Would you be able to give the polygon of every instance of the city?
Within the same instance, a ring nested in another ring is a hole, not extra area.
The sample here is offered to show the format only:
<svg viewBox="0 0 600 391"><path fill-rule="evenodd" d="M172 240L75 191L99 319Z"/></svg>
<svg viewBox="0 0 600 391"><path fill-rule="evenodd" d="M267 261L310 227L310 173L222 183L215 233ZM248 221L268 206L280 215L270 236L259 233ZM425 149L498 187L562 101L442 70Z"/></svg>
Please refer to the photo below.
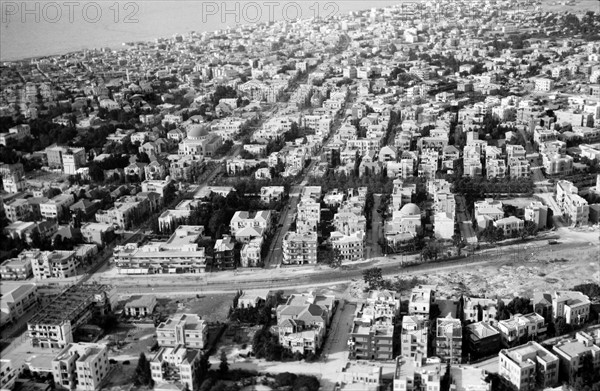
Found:
<svg viewBox="0 0 600 391"><path fill-rule="evenodd" d="M0 63L0 173L2 177L0 229L1 390L384 391L600 390L600 4L593 1L460 1L434 0L347 12L332 12L316 17L243 24L214 31L184 32L152 41L125 41L121 49L100 48Z"/></svg>

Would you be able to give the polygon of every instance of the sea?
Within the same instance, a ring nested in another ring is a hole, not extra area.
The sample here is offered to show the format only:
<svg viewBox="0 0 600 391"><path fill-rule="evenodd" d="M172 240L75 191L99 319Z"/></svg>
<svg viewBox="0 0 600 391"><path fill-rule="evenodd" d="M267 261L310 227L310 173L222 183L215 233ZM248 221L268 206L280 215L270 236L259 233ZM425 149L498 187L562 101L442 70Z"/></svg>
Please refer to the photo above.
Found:
<svg viewBox="0 0 600 391"><path fill-rule="evenodd" d="M197 32L212 31L243 25L286 19L321 17L395 5L402 1L376 0L297 0L293 1L261 0L254 1L244 0L209 1L191 0L164 0L116 1L112 0L80 1L70 0L44 1L30 0L12 1L0 0L1 13L0 42L0 62L14 61L37 57L70 53L86 49L103 48L118 49L128 42L151 41L162 37L167 38L179 34L186 34L193 31Z"/></svg>

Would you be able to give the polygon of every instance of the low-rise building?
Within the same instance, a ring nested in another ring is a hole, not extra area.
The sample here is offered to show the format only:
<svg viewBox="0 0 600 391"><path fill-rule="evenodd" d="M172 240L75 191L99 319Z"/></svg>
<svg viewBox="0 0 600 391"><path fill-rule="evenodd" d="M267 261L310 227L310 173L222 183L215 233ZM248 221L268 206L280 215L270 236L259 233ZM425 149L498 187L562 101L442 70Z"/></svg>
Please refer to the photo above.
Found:
<svg viewBox="0 0 600 391"><path fill-rule="evenodd" d="M38 299L37 286L34 284L24 284L4 294L0 298L0 308L1 312L0 319L0 324L3 325L7 323L14 322L30 310L38 306Z"/></svg>
<svg viewBox="0 0 600 391"><path fill-rule="evenodd" d="M445 362L449 362L452 364L457 364L462 362L462 342L463 338L462 333L462 325L460 319L451 318L453 317L449 313L447 317L437 319L436 329L435 350L437 356L441 358Z"/></svg>
<svg viewBox="0 0 600 391"><path fill-rule="evenodd" d="M163 388L161 383L171 384L176 382L182 384L185 388L190 390L195 389L194 384L196 384L196 370L202 354L200 350L192 349L188 349L181 345L173 347L161 347L151 359L149 360L152 380L157 383L157 388Z"/></svg>
<svg viewBox="0 0 600 391"><path fill-rule="evenodd" d="M584 358L587 355L591 356L592 368L597 374L600 370L600 347L596 345L591 337L583 332L577 332L574 339L559 341L552 349L554 354L559 358L560 364L560 372L562 376L566 377L568 381L572 382L582 369Z"/></svg>
<svg viewBox="0 0 600 391"><path fill-rule="evenodd" d="M500 332L502 345L505 347L512 347L522 342L532 338L543 337L547 331L547 325L544 318L540 315L536 313L525 314L527 315L516 314L509 319L498 321L497 327Z"/></svg>
<svg viewBox="0 0 600 391"><path fill-rule="evenodd" d="M473 323L466 326L467 339L468 343L468 353L471 357L473 359L480 357L485 357L497 353L501 347L501 336L498 330L488 322L476 322L478 323Z"/></svg>
<svg viewBox="0 0 600 391"><path fill-rule="evenodd" d="M538 201L532 201L524 210L524 217L525 221L530 221L534 223L540 229L545 229L547 224L547 217L548 207L545 205Z"/></svg>
<svg viewBox="0 0 600 391"><path fill-rule="evenodd" d="M513 386L519 391L532 391L542 388L553 387L558 383L559 367L559 361L558 357L537 343L529 340L526 344L510 349L504 349L499 352L499 366L498 373L501 378Z"/></svg>
<svg viewBox="0 0 600 391"><path fill-rule="evenodd" d="M435 286L429 285L420 285L414 288L413 288L409 298L409 305L408 310L409 314L414 315L423 315L429 317L431 311L431 307L435 300Z"/></svg>
<svg viewBox="0 0 600 391"><path fill-rule="evenodd" d="M132 243L115 247L113 252L114 260L119 274L157 274L164 273L168 274L183 273L203 273L206 267L205 248L199 247L198 242L204 231L204 226L187 226L183 225L178 227L166 242L153 242L140 246L136 243Z"/></svg>
<svg viewBox="0 0 600 391"><path fill-rule="evenodd" d="M423 315L405 315L402 320L400 340L401 346L401 356L406 358L427 357L429 326L429 318Z"/></svg>
<svg viewBox="0 0 600 391"><path fill-rule="evenodd" d="M263 242L263 237L259 237L253 239L249 242L243 245L240 255L240 262L242 267L258 267L262 264L262 260L261 253Z"/></svg>
<svg viewBox="0 0 600 391"><path fill-rule="evenodd" d="M208 324L196 314L177 314L165 321L159 324L156 329L157 341L160 347L176 347L180 345L192 349L202 349L206 346L208 335Z"/></svg>
<svg viewBox="0 0 600 391"><path fill-rule="evenodd" d="M95 390L99 389L102 382L109 372L109 365L106 345L93 343L70 343L64 347L52 361L52 373L56 384L71 390Z"/></svg>
<svg viewBox="0 0 600 391"><path fill-rule="evenodd" d="M6 260L0 264L0 278L3 280L24 280L29 278L32 274L32 270L31 259L26 254L29 252L24 251L16 258Z"/></svg>
<svg viewBox="0 0 600 391"><path fill-rule="evenodd" d="M295 264L299 265L308 264L316 264L317 260L317 232L303 233L297 233L289 230L284 237L282 246L283 248L283 255L282 264Z"/></svg>
<svg viewBox="0 0 600 391"><path fill-rule="evenodd" d="M152 315L157 304L156 296L152 295L133 296L124 306L124 312L127 316L138 317L144 317Z"/></svg>
<svg viewBox="0 0 600 391"><path fill-rule="evenodd" d="M336 231L331 233L330 237L331 245L335 252L336 250L343 261L353 261L362 260L364 257L364 232L360 231L349 235L345 235L340 232Z"/></svg>

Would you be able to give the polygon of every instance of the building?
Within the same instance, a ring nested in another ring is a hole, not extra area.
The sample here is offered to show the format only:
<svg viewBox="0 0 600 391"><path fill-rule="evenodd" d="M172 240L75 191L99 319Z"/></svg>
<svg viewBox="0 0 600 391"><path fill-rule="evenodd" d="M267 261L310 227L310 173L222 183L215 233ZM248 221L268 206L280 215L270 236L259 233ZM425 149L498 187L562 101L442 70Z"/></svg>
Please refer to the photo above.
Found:
<svg viewBox="0 0 600 391"><path fill-rule="evenodd" d="M114 239L114 228L112 224L98 223L92 223L84 223L80 229L83 239L87 243L94 243L103 246L110 242Z"/></svg>
<svg viewBox="0 0 600 391"><path fill-rule="evenodd" d="M243 245L240 255L240 261L242 267L260 267L262 264L262 258L261 253L263 242L263 237L259 237L253 239L249 242Z"/></svg>
<svg viewBox="0 0 600 391"><path fill-rule="evenodd" d="M431 309L431 305L435 302L435 286L429 285L420 285L414 288L413 287L409 300L409 305L408 310L409 314L414 315L423 315L429 317Z"/></svg>
<svg viewBox="0 0 600 391"><path fill-rule="evenodd" d="M10 390L14 389L15 383L19 377L21 373L21 369L17 366L13 365L13 361L10 359L0 359L0 389L4 391L5 390Z"/></svg>
<svg viewBox="0 0 600 391"><path fill-rule="evenodd" d="M486 357L490 355L495 354L501 349L501 336L498 330L488 322L476 322L478 323L473 323L466 326L466 330L468 346L467 347L470 358L474 359L480 357Z"/></svg>
<svg viewBox="0 0 600 391"><path fill-rule="evenodd" d="M443 365L439 358L432 358L418 357L414 359L401 357L398 357L396 361L396 367L393 380L393 391L419 391L423 390L430 391L440 391L441 387L441 381L446 371L446 365Z"/></svg>
<svg viewBox="0 0 600 391"><path fill-rule="evenodd" d="M524 217L525 221L530 221L537 225L538 229L545 229L547 225L547 217L548 207L540 202L538 201L534 201L524 209Z"/></svg>
<svg viewBox="0 0 600 391"><path fill-rule="evenodd" d="M198 242L204 232L204 226L194 226L180 225L166 242L153 242L140 246L136 243L132 243L115 247L113 251L114 261L119 274L154 274L203 273L206 267L205 248L199 247Z"/></svg>
<svg viewBox="0 0 600 391"><path fill-rule="evenodd" d="M315 353L319 350L323 343L326 331L333 314L334 296L318 296L311 293L300 295L291 295L285 305L279 305L276 310L277 322L279 333L279 342L282 347L289 350L294 353L298 352L302 354Z"/></svg>
<svg viewBox="0 0 600 391"><path fill-rule="evenodd" d="M547 350L537 343L529 340L526 344L510 349L504 349L499 352L499 368L498 373L502 380L513 386L519 391L531 391L542 388L553 387L557 384L559 372L559 361L558 357Z"/></svg>
<svg viewBox="0 0 600 391"><path fill-rule="evenodd" d="M15 164L0 164L0 175L2 178L2 182L3 188L6 192L11 193L17 193L21 191L25 188L24 171L23 165L20 162Z"/></svg>
<svg viewBox="0 0 600 391"><path fill-rule="evenodd" d="M503 218L504 214L503 205L501 201L494 201L492 198L488 198L482 201L476 201L474 204L474 212L476 220L482 216L488 217L491 221L495 221Z"/></svg>
<svg viewBox="0 0 600 391"><path fill-rule="evenodd" d="M262 186L261 189L261 201L266 204L277 201L282 200L285 193L285 190L283 186Z"/></svg>
<svg viewBox="0 0 600 391"><path fill-rule="evenodd" d="M195 389L194 385L196 382L196 371L202 352L195 349L188 349L181 345L173 347L161 347L150 360L151 377L157 384L157 388L165 389L161 387L161 383L178 383L189 390Z"/></svg>
<svg viewBox="0 0 600 391"><path fill-rule="evenodd" d="M399 312L400 304L398 299L396 299L396 292L390 291L370 291L368 300L358 305L354 317L352 329L350 333L348 342L350 358L356 359L377 360L389 360L393 359L394 330L395 319Z"/></svg>
<svg viewBox="0 0 600 391"><path fill-rule="evenodd" d="M308 264L316 264L317 260L317 232L303 233L297 233L289 230L284 237L282 246L283 250L283 255L282 264L295 264L299 265Z"/></svg>
<svg viewBox="0 0 600 391"><path fill-rule="evenodd" d="M27 334L33 347L46 348L62 348L73 341L73 334L80 326L89 322L93 317L109 313L115 302L115 291L111 286L95 284L87 285L80 284L72 286L60 294L49 303L43 306L29 321L27 325Z"/></svg>
<svg viewBox="0 0 600 391"><path fill-rule="evenodd" d="M588 354L591 358L593 368L596 372L600 371L600 347L595 344L593 338L584 332L577 332L574 339L559 341L552 349L554 354L559 358L560 364L560 370L561 376L566 377L570 382L574 381L575 376L577 376L582 367L584 357Z"/></svg>
<svg viewBox="0 0 600 391"><path fill-rule="evenodd" d="M381 385L382 379L382 367L377 365L371 365L360 363L348 362L342 369L342 378L340 387L341 391L347 390L348 391L352 390L371 391L377 391Z"/></svg>
<svg viewBox="0 0 600 391"><path fill-rule="evenodd" d="M229 236L225 236L221 239L218 239L214 246L213 261L212 266L219 270L228 269L232 269L236 268L235 249L235 243L233 239Z"/></svg>
<svg viewBox="0 0 600 391"><path fill-rule="evenodd" d="M499 219L493 222L494 226L502 229L504 234L508 237L513 237L511 236L517 235L523 231L524 227L524 221L514 216L510 216L508 217Z"/></svg>
<svg viewBox="0 0 600 391"><path fill-rule="evenodd" d="M257 211L253 212L241 211L236 211L230 222L230 232L238 241L247 242L256 237L262 237L271 231L272 212L268 210L265 211Z"/></svg>
<svg viewBox="0 0 600 391"><path fill-rule="evenodd" d="M401 356L405 358L427 357L429 326L429 321L428 317L421 315L405 315L402 320L400 340L401 344Z"/></svg>
<svg viewBox="0 0 600 391"><path fill-rule="evenodd" d="M539 78L535 79L535 90L537 91L546 92L551 91L554 85L554 83L552 79L546 78Z"/></svg>
<svg viewBox="0 0 600 391"><path fill-rule="evenodd" d="M364 257L364 232L360 231L349 235L345 235L340 232L336 231L331 233L330 240L333 250L338 252L339 255L343 261L353 261L362 260Z"/></svg>
<svg viewBox="0 0 600 391"><path fill-rule="evenodd" d="M463 321L468 322L478 322L483 321L488 322L492 325L496 323L497 309L497 300L492 299L478 298L463 296L462 301L463 299Z"/></svg>
<svg viewBox="0 0 600 391"><path fill-rule="evenodd" d="M45 151L47 158L48 164L50 168L61 168L65 174L72 175L77 175L77 170L85 165L87 160L87 156L84 148L82 147L78 148L72 147L59 146L55 144L46 148Z"/></svg>
<svg viewBox="0 0 600 391"><path fill-rule="evenodd" d="M497 327L500 332L502 345L505 347L512 347L532 338L539 338L544 336L547 330L547 326L544 317L536 313L525 314L527 315L516 314L509 319L498 321Z"/></svg>
<svg viewBox="0 0 600 391"><path fill-rule="evenodd" d="M95 390L99 389L102 382L109 372L109 365L106 345L93 343L70 343L64 347L52 361L52 373L56 384L71 390Z"/></svg>
<svg viewBox="0 0 600 391"><path fill-rule="evenodd" d="M77 269L78 263L75 257L75 251L61 251L57 250L51 251L46 251L32 250L30 254L33 274L35 279L60 278L68 278L77 275Z"/></svg>
<svg viewBox="0 0 600 391"><path fill-rule="evenodd" d="M37 306L39 302L38 299L37 286L34 284L24 284L4 294L0 298L0 308L1 312L0 319L0 324L2 325L16 321L27 312Z"/></svg>
<svg viewBox="0 0 600 391"><path fill-rule="evenodd" d="M578 188L573 185L572 182L561 180L556 183L556 190L555 197L557 202L563 213L563 215L570 224L575 225L587 225L589 218L589 206L586 200L578 195Z"/></svg>
<svg viewBox="0 0 600 391"><path fill-rule="evenodd" d="M69 208L74 202L74 196L70 194L60 194L45 202L39 204L41 216L46 219L54 219L59 220L69 213Z"/></svg>
<svg viewBox="0 0 600 391"><path fill-rule="evenodd" d="M144 317L152 315L157 304L156 297L153 295L144 295L140 296L134 296L125 304L124 308L124 312L127 316L136 317Z"/></svg>
<svg viewBox="0 0 600 391"><path fill-rule="evenodd" d="M208 340L208 324L196 314L177 314L170 318L166 321L159 324L156 329L157 341L160 347L176 347L180 345L192 349L204 349Z"/></svg>
<svg viewBox="0 0 600 391"><path fill-rule="evenodd" d="M0 278L3 280L24 280L29 278L32 274L32 270L31 259L26 255L30 252L24 251L16 258L6 260L0 264Z"/></svg>
<svg viewBox="0 0 600 391"><path fill-rule="evenodd" d="M578 291L556 291L552 293L552 316L554 320L560 317L564 318L567 324L573 324L577 325L586 322L589 318L591 302L588 296Z"/></svg>
<svg viewBox="0 0 600 391"><path fill-rule="evenodd" d="M462 342L463 338L462 331L462 325L460 319L451 318L453 317L449 313L447 317L437 319L436 329L435 350L437 356L441 358L445 362L449 362L452 364L458 364L462 362Z"/></svg>

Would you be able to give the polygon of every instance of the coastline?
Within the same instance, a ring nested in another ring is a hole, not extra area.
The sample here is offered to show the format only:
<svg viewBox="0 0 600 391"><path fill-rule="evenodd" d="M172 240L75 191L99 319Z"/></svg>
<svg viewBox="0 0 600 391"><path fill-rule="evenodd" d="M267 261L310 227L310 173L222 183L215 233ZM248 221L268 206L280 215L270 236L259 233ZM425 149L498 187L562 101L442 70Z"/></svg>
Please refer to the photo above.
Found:
<svg viewBox="0 0 600 391"><path fill-rule="evenodd" d="M12 63L27 62L42 58L77 54L85 50L108 48L112 50L126 50L126 42L150 42L171 37L175 35L186 35L193 31L198 33L218 31L236 25L229 20L223 21L216 15L203 21L198 17L201 12L201 3L192 3L187 7L179 9L172 6L182 0L160 0L144 3L139 16L139 23L127 25L122 23L118 24L104 21L96 24L86 23L69 23L62 20L55 24L41 23L23 23L1 24L2 32L0 36L0 63ZM406 0L377 0L367 3L349 0L335 2L339 5L338 15L346 15L351 12L357 12L400 4ZM313 2L301 2L303 19L310 19L314 12ZM85 37L100 36L94 41L85 44ZM267 21L260 20L256 23L239 23L238 26L251 25ZM33 24L41 33L35 33L31 30ZM275 21L283 19L280 15L275 13ZM30 54L20 54L26 47ZM52 43L43 44L45 39ZM155 29L157 22L161 29Z"/></svg>

